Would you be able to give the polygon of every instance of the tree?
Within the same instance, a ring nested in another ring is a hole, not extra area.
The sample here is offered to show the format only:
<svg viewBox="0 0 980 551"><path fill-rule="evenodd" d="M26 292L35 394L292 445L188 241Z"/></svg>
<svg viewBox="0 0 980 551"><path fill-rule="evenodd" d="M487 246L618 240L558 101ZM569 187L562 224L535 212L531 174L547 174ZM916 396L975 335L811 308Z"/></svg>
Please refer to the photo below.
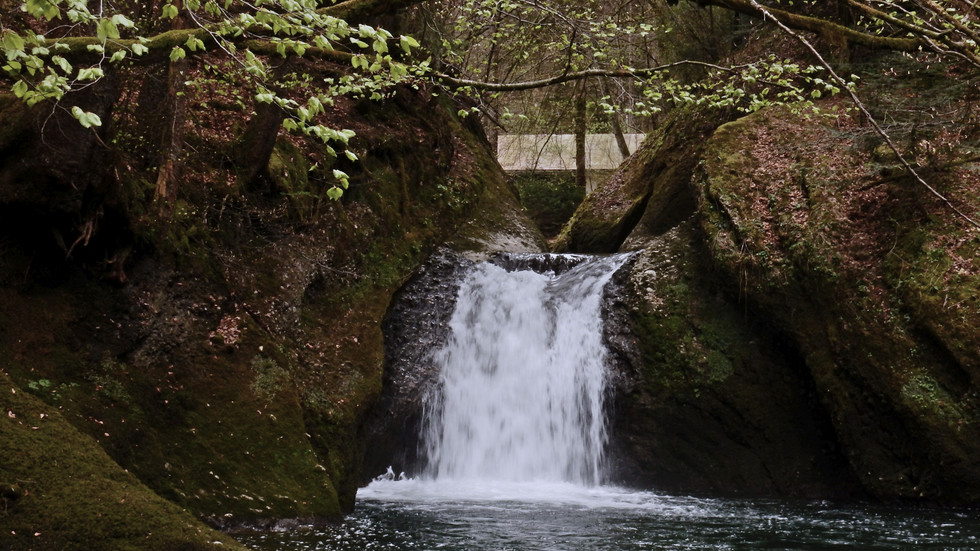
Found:
<svg viewBox="0 0 980 551"><path fill-rule="evenodd" d="M387 30L359 22L415 3L419 0L352 0L325 6L313 0L281 0L253 3L210 0L166 0L162 3L89 4L80 0L26 0L19 4L4 2L4 18L0 22L0 46L5 60L1 68L13 94L30 106L45 104L70 112L85 129L102 127L102 115L72 102L70 96L122 78L135 68L163 64L167 66L167 91L165 104L172 122L164 138L155 195L168 207L176 196L176 173L182 137L180 133L187 58L218 54L227 61L223 77L251 90L256 103L274 106L280 123L288 130L318 137L333 155L335 147L344 148L353 133L319 124L317 118L339 93L381 97L385 88L406 79L411 68L397 58L408 55L420 45L410 36L393 37ZM301 99L288 98L271 59L294 57L317 58L345 64L353 69L325 90L311 89L311 94ZM338 198L348 183L345 174L335 170L336 184L327 193ZM352 159L355 154L343 150Z"/></svg>
<svg viewBox="0 0 980 551"><path fill-rule="evenodd" d="M432 0L351 0L329 5L312 0L274 0L257 3L209 0L170 0L91 6L80 0L5 0L0 28L0 44L5 60L1 70L13 93L29 105L48 104L70 112L84 128L100 128L102 115L65 98L70 93L87 90L139 66L168 64L170 118L180 118L181 61L218 56L227 62L222 76L250 89L255 101L269 109L258 109L255 126L276 126L320 138L332 153L342 153L352 133L317 123L318 116L338 93L382 98L393 84L410 79L432 79L455 92L471 92L488 120L499 121L509 115L498 94L558 88L581 119L581 99L590 96L592 113L650 115L676 104L701 103L752 111L777 102L802 103L823 95L854 90L853 78L838 76L813 44L843 49L845 60L851 48L890 49L917 55L929 53L980 68L980 32L973 4L960 0L841 0L832 4L812 1L698 0L698 4L631 0L596 3L577 0L445 0L423 34L431 46L431 59L418 59L419 41L365 23L373 18L418 4L435 5ZM765 55L736 65L721 62L735 12L762 24L771 24L803 41L814 55L807 64ZM272 59L319 58L348 65L350 70L336 78L325 91L282 80ZM678 11L712 22L703 55L679 49L671 41ZM174 177L167 167L181 145L178 135L165 138L156 194L165 202L172 202ZM339 198L348 182L339 170L329 196ZM527 101L546 114L547 102Z"/></svg>
<svg viewBox="0 0 980 551"><path fill-rule="evenodd" d="M926 54L980 68L980 29L975 4L958 0L940 3L934 0L895 1L891 0L842 0L832 3L811 1L795 2L744 0L697 0L697 4L710 15L713 7L751 18L759 25L769 25L802 44L810 56L810 63L780 59L770 54L736 66L719 60L721 49L715 48L715 56L676 55L662 39L647 48L646 64L631 63L615 45L615 38L639 36L664 37L671 31L663 10L654 22L620 17L647 3L627 1L587 9L570 2L523 0L469 0L462 3L468 15L492 19L491 51L496 52L501 41L521 44L521 65L525 71L509 70L491 80L461 63L454 67L459 72L441 75L444 82L476 92L482 98L580 82L574 89L580 99L586 88L582 81L606 82L612 78L631 82L636 90L628 102L614 102L606 92L600 104L608 113L623 112L649 115L669 106L685 103L711 104L750 112L774 103L805 105L812 99L844 90L912 177L975 227L980 225L959 210L922 178L857 96L854 75L840 76L815 44L836 51L836 57L846 64L854 49L899 51L921 56ZM536 36L529 41L520 36L521 27L497 23L507 19L533 24L535 29L556 26L563 29L558 38ZM481 35L472 29L488 28L466 20L464 37ZM442 42L458 47L468 42L459 38ZM486 111L497 111L490 102L483 100L480 107ZM577 122L582 115L581 101L574 101ZM475 51L487 51L487 46L470 40ZM582 124L575 124L575 134L582 139ZM681 8L686 4L670 0L666 3ZM511 28L515 38L502 39ZM731 39L727 31L718 35ZM581 166L581 147L577 155ZM571 5L575 9L558 9Z"/></svg>

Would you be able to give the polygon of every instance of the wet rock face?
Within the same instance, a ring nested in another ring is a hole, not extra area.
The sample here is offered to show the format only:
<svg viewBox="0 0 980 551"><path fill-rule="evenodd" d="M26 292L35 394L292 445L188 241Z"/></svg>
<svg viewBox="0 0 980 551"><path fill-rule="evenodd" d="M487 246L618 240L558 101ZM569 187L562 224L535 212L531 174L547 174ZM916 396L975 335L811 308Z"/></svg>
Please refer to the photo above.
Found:
<svg viewBox="0 0 980 551"><path fill-rule="evenodd" d="M690 221L647 241L622 287L622 313L608 330L621 335L615 347L620 358L629 363L633 383L618 401L612 426L617 474L621 482L673 492L707 495L746 496L785 496L810 498L853 497L856 484L835 441L832 428L807 377L803 360L788 341L756 314L719 292L703 262L703 247Z"/></svg>
<svg viewBox="0 0 980 551"><path fill-rule="evenodd" d="M540 273L552 272L557 275L573 268L587 257L580 255L530 254L523 253L502 253L490 258L491 262L509 271L528 270Z"/></svg>
<svg viewBox="0 0 980 551"><path fill-rule="evenodd" d="M430 355L446 343L450 335L449 321L453 313L460 284L466 272L475 263L452 251L442 248L421 266L415 276L395 295L383 323L385 362L382 396L365 426L366 452L362 477L365 482L391 468L397 473L416 474L423 466L419 456L420 428L427 401L438 382L439 372Z"/></svg>
<svg viewBox="0 0 980 551"><path fill-rule="evenodd" d="M424 468L424 457L420 457L421 425L433 394L438 388L440 373L432 358L432 353L445 345L450 336L449 322L454 310L460 285L467 272L475 263L459 253L444 249L432 256L394 297L383 325L386 359L383 391L378 406L365 426L366 454L362 483L385 472L390 466L396 474L416 475ZM609 390L611 402L628 391L632 383L631 364L625 357L635 354L635 340L627 323L606 321L605 339L610 348L609 362L612 375ZM487 260L508 270L525 270L559 274L571 269L588 257L583 255L564 255L517 253L499 253ZM604 294L603 318L609 320L627 320L621 289L626 285L630 262L626 262L607 285Z"/></svg>

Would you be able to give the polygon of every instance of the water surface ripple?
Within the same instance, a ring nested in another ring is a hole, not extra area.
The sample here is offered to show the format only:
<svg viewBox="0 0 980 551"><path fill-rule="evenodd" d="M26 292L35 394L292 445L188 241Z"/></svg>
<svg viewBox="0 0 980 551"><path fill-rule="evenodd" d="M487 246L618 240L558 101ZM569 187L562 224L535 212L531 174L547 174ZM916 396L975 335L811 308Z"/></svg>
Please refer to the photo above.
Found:
<svg viewBox="0 0 980 551"><path fill-rule="evenodd" d="M301 526L287 530L240 535L244 543L257 550L296 551L412 550L481 551L554 551L577 550L616 551L653 550L932 550L963 551L980 549L980 514L973 510L913 509L878 506L835 506L822 502L800 503L769 501L703 499L667 496L612 487L585 488L559 484L471 487L451 487L404 480L376 482L361 492L355 512L341 523L322 526Z"/></svg>

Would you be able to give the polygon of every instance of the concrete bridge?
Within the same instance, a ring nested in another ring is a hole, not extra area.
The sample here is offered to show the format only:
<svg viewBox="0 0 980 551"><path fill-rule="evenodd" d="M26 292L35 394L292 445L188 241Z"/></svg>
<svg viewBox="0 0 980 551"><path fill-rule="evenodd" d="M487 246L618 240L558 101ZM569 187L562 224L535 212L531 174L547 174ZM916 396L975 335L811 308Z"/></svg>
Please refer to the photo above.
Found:
<svg viewBox="0 0 980 551"><path fill-rule="evenodd" d="M506 172L575 172L575 136L571 134L500 134L497 140L497 159ZM592 187L601 179L617 168L624 159L618 148L614 134L588 134L586 138L586 167L588 179L587 191L591 191ZM631 152L636 150L644 138L644 134L626 134L625 138Z"/></svg>

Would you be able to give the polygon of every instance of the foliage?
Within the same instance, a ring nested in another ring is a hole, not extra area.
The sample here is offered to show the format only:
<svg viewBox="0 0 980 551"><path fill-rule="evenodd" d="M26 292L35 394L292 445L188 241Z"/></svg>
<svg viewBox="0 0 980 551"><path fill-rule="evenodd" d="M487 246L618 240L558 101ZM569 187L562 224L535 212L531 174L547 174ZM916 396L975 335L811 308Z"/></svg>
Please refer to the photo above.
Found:
<svg viewBox="0 0 980 551"><path fill-rule="evenodd" d="M213 70L223 68L217 77L251 91L255 103L276 105L285 115L282 126L289 131L319 138L332 154L338 145L348 159L356 160L356 155L345 148L353 134L352 130L332 128L322 122L322 116L338 94L381 99L390 87L409 78L410 72L425 68L424 62L410 66L396 59L408 55L420 45L410 36L395 37L383 28L362 24L352 24L332 14L337 6L324 8L314 0L279 0L251 3L210 0L167 0L151 17L141 17L142 4L90 4L76 0L25 0L18 6L23 16L0 22L0 52L3 56L0 79L8 81L11 92L30 106L48 101L69 112L84 128L98 128L103 122L99 114L64 100L67 94L88 89L146 63L178 63L193 57L201 60ZM303 87L301 82L284 80L275 60L294 56L324 59L346 64L352 69L318 87ZM346 173L334 170L335 185L327 193L336 200L349 185ZM304 91L306 96L296 99L283 91ZM232 61L228 63L212 63L215 56ZM199 84L192 80L182 83L183 87Z"/></svg>
<svg viewBox="0 0 980 551"><path fill-rule="evenodd" d="M895 49L918 55L927 50L980 68L980 31L974 11L966 2L845 0L847 10L832 10L817 1L699 0L696 7L688 2L639 2L624 0L597 3L580 0L416 0L351 0L326 6L317 0L272 0L254 3L211 0L164 0L160 2L90 6L78 0L12 0L4 4L9 14L0 24L0 80L27 105L49 104L70 114L83 128L100 129L105 112L66 97L68 93L97 89L149 64L167 65L173 131L158 168L156 196L168 198L167 214L172 214L182 139L182 96L190 89L221 81L240 91L236 102L244 111L250 98L259 118L271 107L286 131L319 139L329 157L357 162L357 156L348 146L355 132L327 124L327 112L339 95L382 99L395 93L395 84L431 80L477 100L472 108L495 126L509 124L516 132L553 133L574 127L580 143L590 118L593 127L622 136L624 126L644 130L642 119L681 105L704 105L749 113L776 104L810 105L815 99L846 91L861 110L855 75L839 76L800 30L819 35L819 47L846 61L852 46ZM761 29L770 24L802 43L812 56L789 56L762 50L733 62L727 57L743 28ZM357 21L419 3L426 4L422 40L430 50L421 54L420 40ZM285 68L284 59L320 59L337 65L336 75L316 78ZM326 198L339 199L350 184L348 172L336 167L327 170ZM183 64L193 60L201 68L184 78ZM909 162L903 167L928 188ZM583 172L584 155L577 153L577 163Z"/></svg>
<svg viewBox="0 0 980 551"><path fill-rule="evenodd" d="M598 3L575 0L407 0L380 4L374 0L354 0L326 6L316 0L272 0L254 3L211 0L166 0L160 4L89 5L77 0L23 0L0 24L1 77L15 95L29 105L53 102L88 129L102 126L101 114L64 99L66 94L90 88L140 65L200 59L209 67L223 67L221 77L249 89L255 103L274 105L286 115L282 123L285 130L322 139L331 155L337 145L351 161L357 156L346 147L354 133L324 124L322 116L339 94L379 98L391 94L393 84L432 75L451 88L474 93L478 110L500 125L510 119L538 121L535 132L556 130L568 108L567 96L589 95L593 114L624 113L635 128L641 118L680 104L708 104L750 112L775 103L802 103L855 86L855 80L829 78L825 64L798 63L767 52L737 66L721 61L730 50L738 25L759 25L767 17L791 28L819 33L830 47L854 44L910 51L930 50L980 66L976 16L966 2L845 0L850 13L843 17L814 1L701 0L697 3L616 1ZM431 49L438 71L430 70L430 60L418 56L419 42L407 35L397 37L383 28L344 20L368 5L375 15L417 3L425 3L423 40ZM350 69L315 86L279 73L277 59L303 57L341 62ZM350 184L347 173L337 169L328 196L337 199ZM529 93L503 101L499 94L550 88L557 93ZM552 128L543 130L539 121L551 121ZM736 20L732 13L752 16Z"/></svg>
<svg viewBox="0 0 980 551"><path fill-rule="evenodd" d="M491 122L514 128L532 120L530 132L554 131L548 124L569 126L560 120L567 110L555 105L554 95L579 95L583 88L570 89L573 82L589 81L591 104L607 113L622 112L629 117L648 116L681 104L716 105L751 112L772 104L808 104L812 100L856 87L854 76L836 79L826 63L800 63L762 49L752 58L735 65L725 59L741 36L774 22L787 28L818 34L821 49L835 53L834 58L846 62L855 46L899 50L915 55L927 50L980 67L978 18L967 2L938 3L932 0L870 2L847 0L839 9L814 1L698 0L696 8L691 2L635 2L626 0L598 3L569 0L444 0L430 13L426 32L440 43L442 82L474 92L478 106ZM556 94L539 91L543 88L559 88ZM501 99L499 94L523 95Z"/></svg>
<svg viewBox="0 0 980 551"><path fill-rule="evenodd" d="M828 82L820 66L797 63L772 55L764 55L749 63L733 66L716 63L731 50L733 21L730 11L714 9L692 9L688 5L670 8L660 3L638 3L624 0L603 3L555 1L447 0L434 10L427 31L440 41L445 83L474 92L483 111L494 121L514 128L531 118L531 133L554 131L549 125L563 125L568 132L568 123L557 122L569 109L557 97L580 94L571 88L573 81L585 80L594 110L609 115L616 112L626 115L635 128L641 120L674 106L691 103L730 106L748 112L778 102L800 102L840 91L836 83ZM519 99L500 99L500 94L524 93ZM545 87L559 89L555 93L535 91ZM697 47L679 47L693 42Z"/></svg>

